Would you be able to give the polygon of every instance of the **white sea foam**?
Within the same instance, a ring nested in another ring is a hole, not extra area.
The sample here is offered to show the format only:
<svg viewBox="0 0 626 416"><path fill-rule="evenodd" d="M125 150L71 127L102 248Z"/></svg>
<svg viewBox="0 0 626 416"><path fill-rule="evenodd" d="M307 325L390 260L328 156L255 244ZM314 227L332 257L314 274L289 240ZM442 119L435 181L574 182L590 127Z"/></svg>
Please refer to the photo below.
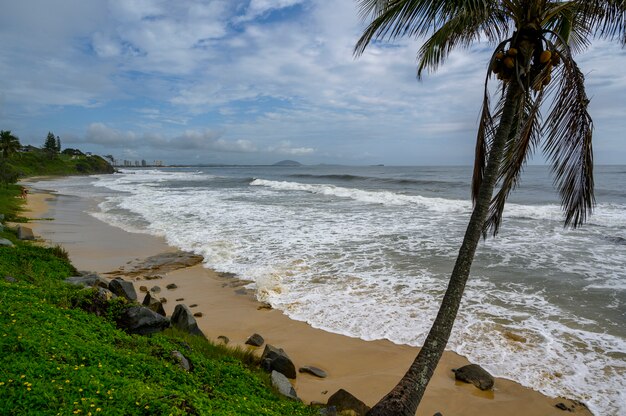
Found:
<svg viewBox="0 0 626 416"><path fill-rule="evenodd" d="M306 192L328 196L353 199L362 202L373 204L396 205L415 205L436 210L440 212L463 212L468 210L472 207L467 201L461 201L451 200L440 198L427 198L420 196L406 195L385 191L368 191L322 184L305 184L296 182L282 181L273 181L261 179L255 179L249 184L253 186L265 186L273 189L289 191L297 191Z"/></svg>
<svg viewBox="0 0 626 416"><path fill-rule="evenodd" d="M307 321L313 326L364 339L388 339L398 343L421 345L435 314L472 205L465 201L316 184L256 179L248 187L212 188L209 182L217 177L200 172L165 172L156 170L101 177L94 185L116 192L100 205L99 218L125 228L133 227L164 236L170 244L204 255L207 266L234 273L251 281L259 297L296 319ZM597 414L617 415L625 412L626 340L605 332L599 323L579 315L557 299L563 285L577 284L582 290L607 287L623 290L626 249L605 239L608 228L614 233L622 232L626 217L623 205L599 204L592 225L583 230L563 230L560 208L554 204L541 206L508 204L501 236L480 246L463 305L449 347L486 367L496 375L508 377L553 396L563 395L586 401ZM550 290L532 284L539 279L555 286ZM195 181L200 185L183 187L165 185ZM511 332L525 338L525 343L506 335ZM517 275L502 281L501 275ZM618 301L614 308L624 308Z"/></svg>

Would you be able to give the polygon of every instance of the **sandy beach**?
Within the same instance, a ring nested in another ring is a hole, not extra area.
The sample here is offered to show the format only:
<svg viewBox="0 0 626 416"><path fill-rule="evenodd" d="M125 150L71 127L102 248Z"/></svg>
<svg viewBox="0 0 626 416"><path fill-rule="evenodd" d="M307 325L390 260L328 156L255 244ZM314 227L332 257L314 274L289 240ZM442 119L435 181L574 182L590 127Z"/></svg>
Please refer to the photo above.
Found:
<svg viewBox="0 0 626 416"><path fill-rule="evenodd" d="M148 287L156 285L162 288L160 295L168 300L164 306L169 316L176 304L197 305L192 311L203 313L197 323L210 340L217 340L218 335L228 337L231 345L244 345L245 339L254 333L261 333L267 343L284 349L298 367L310 365L324 369L329 377L322 380L306 374L299 374L294 384L298 394L305 402L323 402L338 389L344 388L371 406L393 387L403 374L417 353L417 348L393 344L388 341L366 341L330 333L314 328L303 322L291 320L279 311L265 309L253 296L236 285L236 279L225 277L199 265L170 272L157 280L139 280L135 282L137 292L142 284ZM57 195L45 191L45 182L29 183L28 210L26 215L33 218L31 225L35 233L43 239L55 244L61 244L69 253L72 261L79 270L94 271L103 274L122 267L130 261L173 250L163 239L145 234L130 233L104 223L87 213L97 211L97 201L73 196ZM555 404L562 402L569 406L574 403L560 398L550 398L510 380L498 378L493 391L483 392L472 385L454 381L453 369L469 363L466 359L451 352L446 352L428 388L417 415L432 415L438 411L445 415L535 415L592 414L582 406L576 406L576 411L572 413L555 408ZM172 291L165 289L169 283L175 283L178 287Z"/></svg>

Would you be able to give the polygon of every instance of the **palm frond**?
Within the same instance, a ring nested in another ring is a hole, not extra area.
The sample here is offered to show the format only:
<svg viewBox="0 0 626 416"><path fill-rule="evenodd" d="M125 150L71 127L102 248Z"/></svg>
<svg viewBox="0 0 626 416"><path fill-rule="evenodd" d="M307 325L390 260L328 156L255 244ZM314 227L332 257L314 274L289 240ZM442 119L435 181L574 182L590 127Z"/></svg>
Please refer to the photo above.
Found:
<svg viewBox="0 0 626 416"><path fill-rule="evenodd" d="M361 18L374 17L355 46L354 52L357 56L361 55L372 39L391 39L404 36L424 35L438 26L446 1L442 0L431 1L421 0L360 0Z"/></svg>
<svg viewBox="0 0 626 416"><path fill-rule="evenodd" d="M565 54L558 75L560 79L546 124L547 133L544 149L551 161L555 185L558 189L565 214L565 225L575 228L583 224L593 208L595 202L594 195L592 137L593 124L587 108L589 102L584 87L584 76L570 54Z"/></svg>
<svg viewBox="0 0 626 416"><path fill-rule="evenodd" d="M468 7L460 10L440 27L427 39L418 52L418 78L421 78L422 71L426 69L434 71L443 63L451 51L457 47L468 47L474 42L479 40L483 34L492 42L499 41L507 32L509 28L506 16L499 9Z"/></svg>
<svg viewBox="0 0 626 416"><path fill-rule="evenodd" d="M499 180L499 190L492 200L487 219L482 233L487 234L490 230L493 236L497 235L501 223L503 210L508 196L518 185L522 171L529 157L533 154L541 139L541 122L540 109L544 95L543 89L533 100L529 94L525 94L525 101L518 110L515 121L508 140L500 169Z"/></svg>
<svg viewBox="0 0 626 416"><path fill-rule="evenodd" d="M619 39L623 46L626 46L626 0L577 0L579 7L579 12L586 20L590 28L593 28L593 34L598 37L605 38L610 40Z"/></svg>
<svg viewBox="0 0 626 416"><path fill-rule="evenodd" d="M476 142L474 167L471 187L472 199L475 204L484 175L484 171L486 166L489 145L495 134L495 127L494 118L491 113L489 95L486 87L484 96Z"/></svg>
<svg viewBox="0 0 626 416"><path fill-rule="evenodd" d="M357 42L354 51L355 56L360 56L373 39L383 40L393 39L404 36L415 37L425 36L439 29L451 19L460 14L479 16L485 16L494 15L491 19L493 23L503 15L494 13L494 2L486 0L466 0L456 1L436 0L432 1L420 0L359 0L360 16L365 20L369 18L373 19ZM491 39L495 38L494 25L485 25L481 27Z"/></svg>

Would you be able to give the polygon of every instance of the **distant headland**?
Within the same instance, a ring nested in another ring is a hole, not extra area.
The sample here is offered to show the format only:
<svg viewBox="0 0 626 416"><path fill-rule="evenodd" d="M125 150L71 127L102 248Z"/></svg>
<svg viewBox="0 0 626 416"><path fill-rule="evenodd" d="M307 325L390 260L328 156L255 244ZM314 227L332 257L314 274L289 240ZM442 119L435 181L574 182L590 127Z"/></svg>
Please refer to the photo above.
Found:
<svg viewBox="0 0 626 416"><path fill-rule="evenodd" d="M291 160L283 160L273 164L273 166L301 166L303 165L299 162Z"/></svg>

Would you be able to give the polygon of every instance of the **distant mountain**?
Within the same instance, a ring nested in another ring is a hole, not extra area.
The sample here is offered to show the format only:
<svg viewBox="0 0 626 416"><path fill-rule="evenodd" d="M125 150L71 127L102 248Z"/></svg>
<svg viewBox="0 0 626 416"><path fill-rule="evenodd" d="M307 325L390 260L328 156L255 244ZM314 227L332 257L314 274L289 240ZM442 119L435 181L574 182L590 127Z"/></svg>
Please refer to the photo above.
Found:
<svg viewBox="0 0 626 416"><path fill-rule="evenodd" d="M282 160L272 165L275 166L302 166L302 164L296 161L290 160Z"/></svg>

